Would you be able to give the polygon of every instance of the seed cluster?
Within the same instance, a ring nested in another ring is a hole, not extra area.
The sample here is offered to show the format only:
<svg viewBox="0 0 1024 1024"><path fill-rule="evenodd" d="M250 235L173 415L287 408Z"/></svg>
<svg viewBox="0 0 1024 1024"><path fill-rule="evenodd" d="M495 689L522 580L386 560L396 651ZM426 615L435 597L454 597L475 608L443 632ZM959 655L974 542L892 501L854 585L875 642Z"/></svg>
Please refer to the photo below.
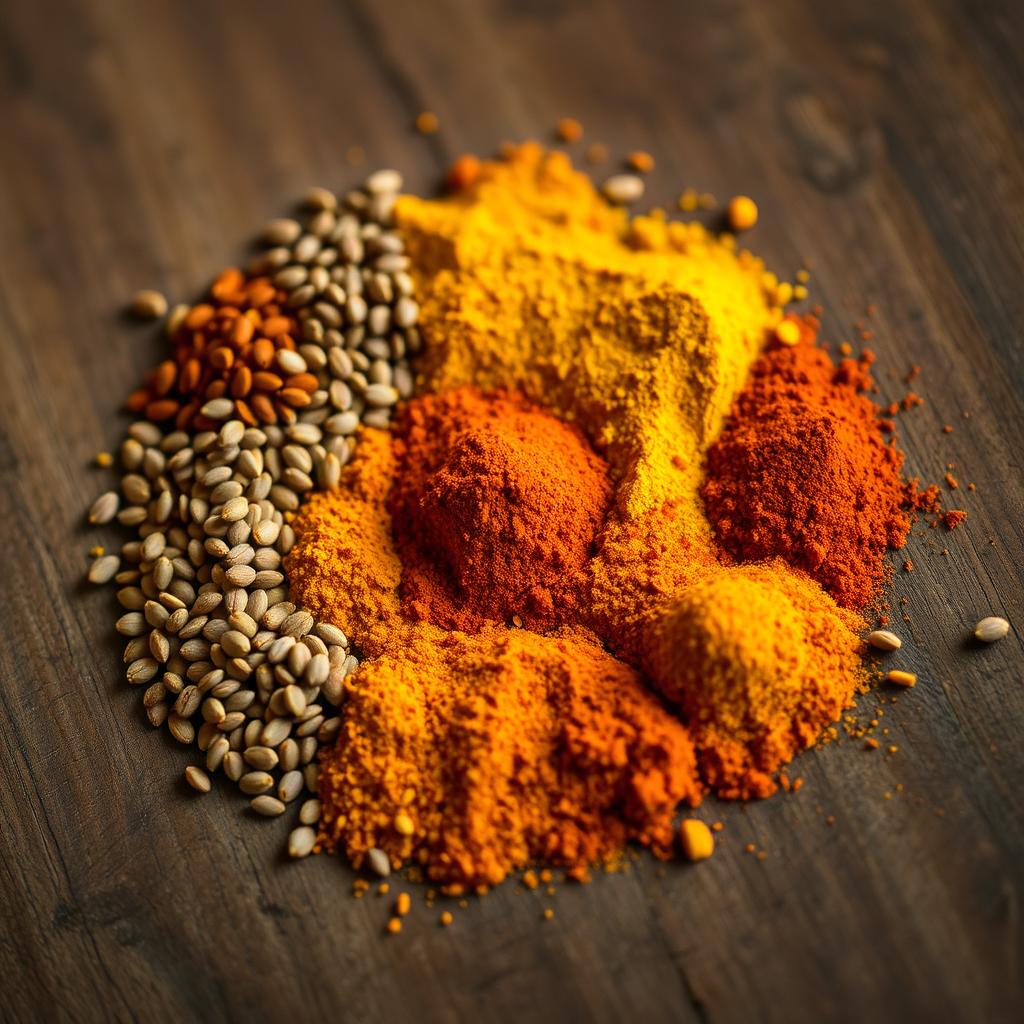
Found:
<svg viewBox="0 0 1024 1024"><path fill-rule="evenodd" d="M217 277L208 302L174 308L167 322L177 356L158 367L129 406L146 417L132 424L120 448L121 486L100 496L89 511L90 524L118 522L137 531L118 556L101 553L92 563L87 578L98 584L115 581L123 612L115 627L127 640L124 657L128 682L143 688L148 721L205 754L205 762L187 767L184 780L195 790L207 793L218 770L238 784L256 814L274 817L307 791L287 847L293 857L307 856L313 849L319 817L317 749L338 734L344 680L359 664L341 630L290 602L282 562L296 539L288 520L309 491L336 487L361 423L386 428L394 402L412 393L413 377L406 358L419 348L418 313L401 239L391 228L391 210L402 181L396 171L381 171L339 203L333 194L318 188L307 194L308 221L275 220L263 234L270 247L244 275L234 268Z"/></svg>
<svg viewBox="0 0 1024 1024"><path fill-rule="evenodd" d="M165 433L150 421L134 422L121 446L122 486L97 498L88 516L93 524L116 520L138 531L117 556L105 554L94 561L88 577L94 582L116 581L123 613L115 627L128 641L124 654L128 683L146 687L143 700L150 723L167 727L176 740L206 753L205 766L189 766L185 780L201 793L210 790L209 774L220 770L250 797L254 812L275 817L305 790L317 794L317 745L335 738L341 721L334 712L342 697L344 679L358 664L342 631L289 602L281 562L295 540L285 514L313 484L308 471L331 456L321 446L321 429L309 423L259 429L230 418L217 431ZM300 817L306 828L320 816L317 800L304 802ZM313 848L304 832L289 842L292 851Z"/></svg>
<svg viewBox="0 0 1024 1024"><path fill-rule="evenodd" d="M386 428L394 403L412 393L413 378L407 357L420 349L417 306L402 237L393 230L392 209L403 180L396 170L380 170L369 177L361 189L350 191L341 201L328 189L311 189L304 200L308 212L303 222L281 218L266 225L261 238L267 247L244 272L230 267L213 282L208 300L191 307L177 306L167 321L176 355L158 366L127 404L130 410L158 422L173 420L177 428L211 429L216 419L205 408L212 400L231 406L231 414L249 426L315 422L322 424L336 448L352 435L360 422Z"/></svg>

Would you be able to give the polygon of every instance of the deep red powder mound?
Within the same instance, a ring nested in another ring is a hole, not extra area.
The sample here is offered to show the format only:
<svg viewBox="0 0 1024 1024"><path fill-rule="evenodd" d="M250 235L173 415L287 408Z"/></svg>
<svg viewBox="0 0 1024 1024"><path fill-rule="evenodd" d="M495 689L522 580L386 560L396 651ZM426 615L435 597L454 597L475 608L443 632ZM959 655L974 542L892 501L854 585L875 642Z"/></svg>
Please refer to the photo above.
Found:
<svg viewBox="0 0 1024 1024"><path fill-rule="evenodd" d="M446 628L473 632L487 622L507 622L517 615L528 627L541 631L575 619L580 574L590 555L610 498L607 468L580 431L512 393L481 394L470 387L438 395L427 395L410 402L397 419L394 430L398 469L389 501L393 533L402 564L402 597L405 614Z"/></svg>
<svg viewBox="0 0 1024 1024"><path fill-rule="evenodd" d="M811 575L845 608L862 608L878 595L886 577L885 551L903 546L910 528L914 490L902 477L903 454L886 439L876 404L863 393L870 385L870 353L859 361L843 360L837 368L824 350L806 341L795 347L771 349L756 363L719 440L709 450L703 495L707 512L721 546L738 561L756 561L778 555Z"/></svg>

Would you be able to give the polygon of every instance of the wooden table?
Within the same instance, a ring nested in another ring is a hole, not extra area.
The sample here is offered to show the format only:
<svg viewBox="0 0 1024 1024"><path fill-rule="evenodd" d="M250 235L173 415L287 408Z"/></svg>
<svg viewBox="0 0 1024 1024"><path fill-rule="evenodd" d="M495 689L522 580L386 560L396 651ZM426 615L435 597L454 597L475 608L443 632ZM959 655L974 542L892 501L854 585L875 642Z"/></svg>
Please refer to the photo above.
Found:
<svg viewBox="0 0 1024 1024"><path fill-rule="evenodd" d="M1021 5L928 0L657 3L402 2L6 2L0 22L3 139L0 160L0 455L4 640L0 726L0 1019L500 1021L1008 1020L1021 1012L1024 857L1024 682L1021 674L1024 318L1024 89ZM954 534L919 527L908 549L915 572L896 576L892 603L920 684L886 712L892 755L848 740L801 759L802 792L751 806L708 806L727 823L714 859L696 868L639 860L628 873L545 896L508 883L440 928L420 895L403 936L382 937L390 899L351 897L352 874L339 859L286 863L281 822L254 821L227 787L199 799L180 783L186 752L145 726L137 694L123 684L110 595L81 583L95 532L83 529L83 510L107 482L89 463L120 440L119 403L162 351L156 334L118 317L118 308L140 286L188 300L223 266L240 258L252 230L312 183L346 187L372 164L401 167L412 190L429 190L459 152L490 152L503 138L547 137L562 115L574 115L616 155L646 147L658 161L648 195L670 204L682 188L756 195L763 217L749 243L786 274L805 264L831 340L852 340L870 302L884 396L899 398L911 363L927 403L899 420L911 470L938 480L953 462L968 523ZM982 650L965 641L975 620L1004 613L1017 625L1006 641ZM410 129L421 108L439 114L441 132L425 139ZM361 169L346 158L356 144L368 155Z"/></svg>

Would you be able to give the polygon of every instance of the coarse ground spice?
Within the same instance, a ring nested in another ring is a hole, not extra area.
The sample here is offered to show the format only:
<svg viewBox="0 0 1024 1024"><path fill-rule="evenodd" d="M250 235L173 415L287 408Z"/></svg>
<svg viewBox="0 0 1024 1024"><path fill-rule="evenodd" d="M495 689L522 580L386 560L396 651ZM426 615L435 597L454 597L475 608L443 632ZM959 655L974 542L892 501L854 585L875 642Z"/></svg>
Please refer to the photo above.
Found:
<svg viewBox="0 0 1024 1024"><path fill-rule="evenodd" d="M485 397L471 388L411 401L395 426L396 475L388 504L402 570L403 611L411 618L429 621L444 628L475 632L487 621L508 622L516 614L530 628L543 633L558 621L573 621L583 583L583 573L611 496L606 467L579 431L510 393Z"/></svg>
<svg viewBox="0 0 1024 1024"><path fill-rule="evenodd" d="M542 637L530 631L488 627L475 637L449 632L439 643L422 634L401 654L375 659L348 689L344 735L321 760L322 842L326 848L342 847L358 867L371 847L383 849L396 865L409 861L422 864L428 879L456 887L500 882L510 870L538 861L584 871L588 865L613 859L632 838L666 853L672 846L672 818L678 802L699 800L693 749L684 726L646 689L637 673L585 639L576 636ZM395 828L398 812L412 820L411 834Z"/></svg>
<svg viewBox="0 0 1024 1024"><path fill-rule="evenodd" d="M708 452L706 481L702 491L710 521L723 548L738 560L755 561L778 556L814 577L845 608L861 608L879 595L886 576L885 552L904 546L910 527L914 492L902 478L903 455L881 430L878 407L865 393L870 386L871 353L834 365L827 352L814 344L814 321L804 322L804 338L797 346L771 348L754 365L722 434Z"/></svg>
<svg viewBox="0 0 1024 1024"><path fill-rule="evenodd" d="M837 720L865 679L859 656L863 646L855 633L867 625L855 614L840 608L807 576L794 573L778 560L755 566L740 566L705 578L667 608L651 626L649 666L659 692L682 709L698 749L702 772L709 785L726 798L764 797L776 791L775 772L816 741L824 729Z"/></svg>

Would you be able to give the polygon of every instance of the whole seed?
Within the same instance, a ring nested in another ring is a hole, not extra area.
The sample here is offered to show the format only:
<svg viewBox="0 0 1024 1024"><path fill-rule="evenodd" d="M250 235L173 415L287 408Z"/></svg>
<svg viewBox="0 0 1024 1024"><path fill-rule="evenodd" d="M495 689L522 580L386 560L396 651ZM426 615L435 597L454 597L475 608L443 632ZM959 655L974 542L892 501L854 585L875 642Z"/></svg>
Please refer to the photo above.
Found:
<svg viewBox="0 0 1024 1024"><path fill-rule="evenodd" d="M1005 618L992 616L979 621L974 630L974 637L981 642L988 643L995 642L1005 637L1009 633L1010 624Z"/></svg>
<svg viewBox="0 0 1024 1024"><path fill-rule="evenodd" d="M120 568L120 558L115 555L103 555L94 560L88 572L88 578L91 583L102 584L109 582L118 572Z"/></svg>
<svg viewBox="0 0 1024 1024"><path fill-rule="evenodd" d="M201 793L208 793L211 788L211 781L207 773L197 766L188 766L185 770L184 777L189 786Z"/></svg>
<svg viewBox="0 0 1024 1024"><path fill-rule="evenodd" d="M901 648L902 642L898 636L887 630L875 630L868 634L867 641L874 648L885 651L893 651Z"/></svg>
<svg viewBox="0 0 1024 1024"><path fill-rule="evenodd" d="M306 857L311 853L316 841L316 833L313 828L304 825L295 829L290 833L288 841L288 851L290 856L297 859Z"/></svg>
<svg viewBox="0 0 1024 1024"><path fill-rule="evenodd" d="M148 289L137 292L133 297L131 303L131 311L137 318L150 320L162 318L166 313L168 308L167 300L160 292Z"/></svg>
<svg viewBox="0 0 1024 1024"><path fill-rule="evenodd" d="M247 795L258 795L266 792L274 787L274 777L265 771L252 771L242 776L239 782L239 788Z"/></svg>
<svg viewBox="0 0 1024 1024"><path fill-rule="evenodd" d="M627 205L637 202L644 194L644 180L637 175L625 174L619 174L611 177L603 183L601 190L605 197L611 202L622 205Z"/></svg>
<svg viewBox="0 0 1024 1024"><path fill-rule="evenodd" d="M321 801L314 797L303 802L300 808L299 815L300 822L305 825L313 825L319 822L321 815Z"/></svg>
<svg viewBox="0 0 1024 1024"><path fill-rule="evenodd" d="M278 786L278 796L281 801L287 803L297 798L302 791L304 781L302 773L296 769L285 773L282 777Z"/></svg>
<svg viewBox="0 0 1024 1024"><path fill-rule="evenodd" d="M254 798L250 803L251 808L259 815L267 817L273 817L284 813L286 806L282 801L265 794Z"/></svg>
<svg viewBox="0 0 1024 1024"><path fill-rule="evenodd" d="M89 523L98 525L108 523L113 520L119 509L120 499L118 494L113 491L109 491L98 497L89 510L88 517Z"/></svg>
<svg viewBox="0 0 1024 1024"><path fill-rule="evenodd" d="M367 868L380 878L386 878L390 876L391 872L391 867L389 859L386 853L378 848L374 847L367 852L366 859Z"/></svg>

